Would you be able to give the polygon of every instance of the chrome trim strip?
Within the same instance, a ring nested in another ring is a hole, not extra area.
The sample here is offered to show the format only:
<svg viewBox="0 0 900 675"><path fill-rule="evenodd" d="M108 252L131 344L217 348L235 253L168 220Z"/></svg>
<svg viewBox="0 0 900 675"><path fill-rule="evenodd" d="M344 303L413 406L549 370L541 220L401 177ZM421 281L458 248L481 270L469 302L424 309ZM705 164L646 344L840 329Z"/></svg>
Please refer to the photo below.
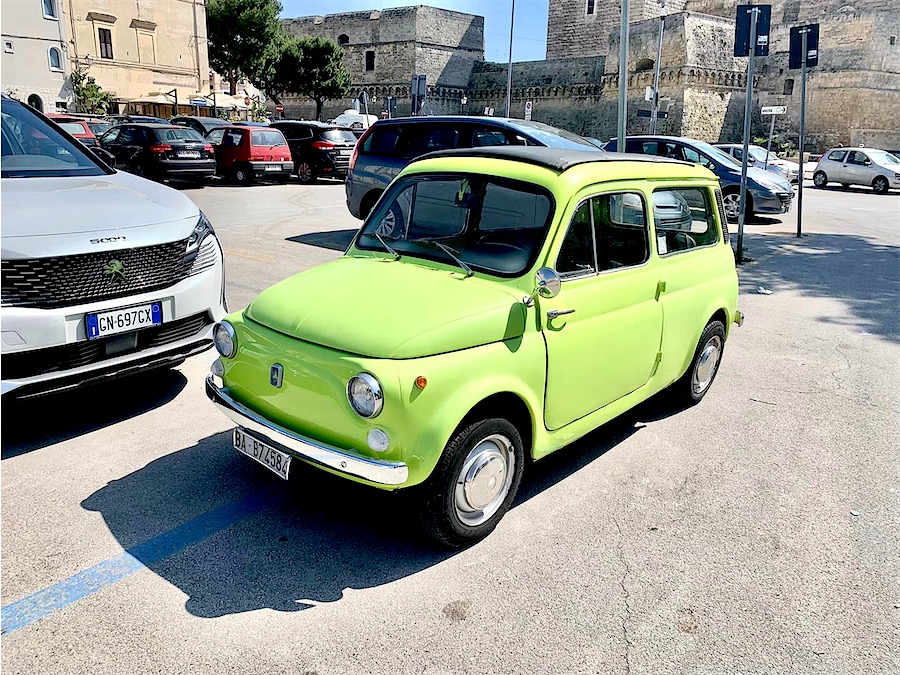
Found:
<svg viewBox="0 0 900 675"><path fill-rule="evenodd" d="M219 410L237 424L251 432L261 436L263 440L295 457L350 475L383 485L401 485L408 480L408 468L406 463L372 459L353 455L347 451L326 445L294 433L271 422L237 402L228 395L227 388L221 388L216 385L211 374L206 379L206 394Z"/></svg>

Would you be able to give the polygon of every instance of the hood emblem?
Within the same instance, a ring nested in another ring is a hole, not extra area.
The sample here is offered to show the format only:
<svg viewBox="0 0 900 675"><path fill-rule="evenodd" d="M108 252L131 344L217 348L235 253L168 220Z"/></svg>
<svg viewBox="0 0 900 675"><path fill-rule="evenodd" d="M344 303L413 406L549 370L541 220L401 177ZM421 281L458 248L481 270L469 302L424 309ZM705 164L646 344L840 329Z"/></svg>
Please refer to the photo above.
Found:
<svg viewBox="0 0 900 675"><path fill-rule="evenodd" d="M280 364L275 364L271 366L270 373L270 383L273 387L280 388L282 387L283 379L283 366Z"/></svg>
<svg viewBox="0 0 900 675"><path fill-rule="evenodd" d="M103 273L109 276L111 280L118 281L122 281L126 280L125 269L124 263L115 259L108 262L104 268Z"/></svg>

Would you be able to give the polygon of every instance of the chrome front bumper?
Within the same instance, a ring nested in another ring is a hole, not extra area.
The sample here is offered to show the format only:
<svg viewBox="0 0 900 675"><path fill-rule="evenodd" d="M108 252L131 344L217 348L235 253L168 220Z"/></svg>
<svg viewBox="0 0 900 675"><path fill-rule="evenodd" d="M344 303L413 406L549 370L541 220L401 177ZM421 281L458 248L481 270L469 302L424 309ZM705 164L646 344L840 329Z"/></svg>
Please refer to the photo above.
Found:
<svg viewBox="0 0 900 675"><path fill-rule="evenodd" d="M389 486L401 485L408 480L408 469L406 463L371 459L354 455L347 451L312 440L283 428L264 418L236 401L229 396L227 388L217 386L211 374L206 378L206 394L220 411L241 427L260 437L262 440L296 458L331 469L340 473L364 479L373 483Z"/></svg>

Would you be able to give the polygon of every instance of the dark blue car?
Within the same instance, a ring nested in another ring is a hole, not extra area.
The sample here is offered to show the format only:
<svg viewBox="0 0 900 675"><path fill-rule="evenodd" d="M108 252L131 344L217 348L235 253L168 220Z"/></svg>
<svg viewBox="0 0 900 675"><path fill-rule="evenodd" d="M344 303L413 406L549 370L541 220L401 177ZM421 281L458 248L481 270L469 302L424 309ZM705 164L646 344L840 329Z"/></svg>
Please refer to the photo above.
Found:
<svg viewBox="0 0 900 675"><path fill-rule="evenodd" d="M502 118L466 116L425 116L381 120L372 125L359 140L350 159L349 172L345 185L347 206L354 217L364 219L389 183L412 159L427 153L445 149L508 145L529 145L584 150L599 151L598 147L579 136L539 122Z"/></svg>
<svg viewBox="0 0 900 675"><path fill-rule="evenodd" d="M741 165L734 158L705 142L683 137L653 136L628 136L626 140L626 152L653 155L687 161L705 166L719 177L726 215L729 220L737 221L740 210L740 195ZM748 206L746 215L761 214L779 214L789 212L794 194L790 183L779 176L765 170L748 167ZM611 139L604 149L609 152L616 152L618 139Z"/></svg>

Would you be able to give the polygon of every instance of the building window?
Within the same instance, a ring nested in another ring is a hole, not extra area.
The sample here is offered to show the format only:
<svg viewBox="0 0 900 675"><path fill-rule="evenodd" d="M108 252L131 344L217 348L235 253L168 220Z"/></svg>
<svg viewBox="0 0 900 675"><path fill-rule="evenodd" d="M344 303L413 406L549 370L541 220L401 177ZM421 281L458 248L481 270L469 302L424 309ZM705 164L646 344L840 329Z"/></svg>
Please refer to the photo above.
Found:
<svg viewBox="0 0 900 675"><path fill-rule="evenodd" d="M891 36L889 39L889 43L892 47L893 46L896 44L896 38L895 36Z"/></svg>
<svg viewBox="0 0 900 675"><path fill-rule="evenodd" d="M43 112L43 103L41 98L37 94L33 94L28 96L27 100L27 104L33 108L39 111Z"/></svg>
<svg viewBox="0 0 900 675"><path fill-rule="evenodd" d="M13 41L8 40L4 40L4 52L6 53L13 54L14 52L14 45Z"/></svg>
<svg viewBox="0 0 900 675"><path fill-rule="evenodd" d="M342 34L338 36L338 43L340 46L344 46L349 44L349 36L345 34Z"/></svg>
<svg viewBox="0 0 900 675"><path fill-rule="evenodd" d="M786 95L792 95L793 91L794 81L793 79L786 79L784 83L783 94Z"/></svg>
<svg viewBox="0 0 900 675"><path fill-rule="evenodd" d="M58 17L56 4L56 0L42 0L43 16L50 19L57 19Z"/></svg>
<svg viewBox="0 0 900 675"><path fill-rule="evenodd" d="M99 28L98 33L100 57L106 59L113 59L112 39L111 30L104 28Z"/></svg>
<svg viewBox="0 0 900 675"><path fill-rule="evenodd" d="M62 71L62 63L61 54L60 50L56 47L50 47L48 51L49 66L51 71Z"/></svg>
<svg viewBox="0 0 900 675"><path fill-rule="evenodd" d="M587 0L586 3L586 14L589 15L593 15L595 12L595 0Z"/></svg>
<svg viewBox="0 0 900 675"><path fill-rule="evenodd" d="M375 51L365 51L365 68L366 72L370 72L375 70Z"/></svg>

